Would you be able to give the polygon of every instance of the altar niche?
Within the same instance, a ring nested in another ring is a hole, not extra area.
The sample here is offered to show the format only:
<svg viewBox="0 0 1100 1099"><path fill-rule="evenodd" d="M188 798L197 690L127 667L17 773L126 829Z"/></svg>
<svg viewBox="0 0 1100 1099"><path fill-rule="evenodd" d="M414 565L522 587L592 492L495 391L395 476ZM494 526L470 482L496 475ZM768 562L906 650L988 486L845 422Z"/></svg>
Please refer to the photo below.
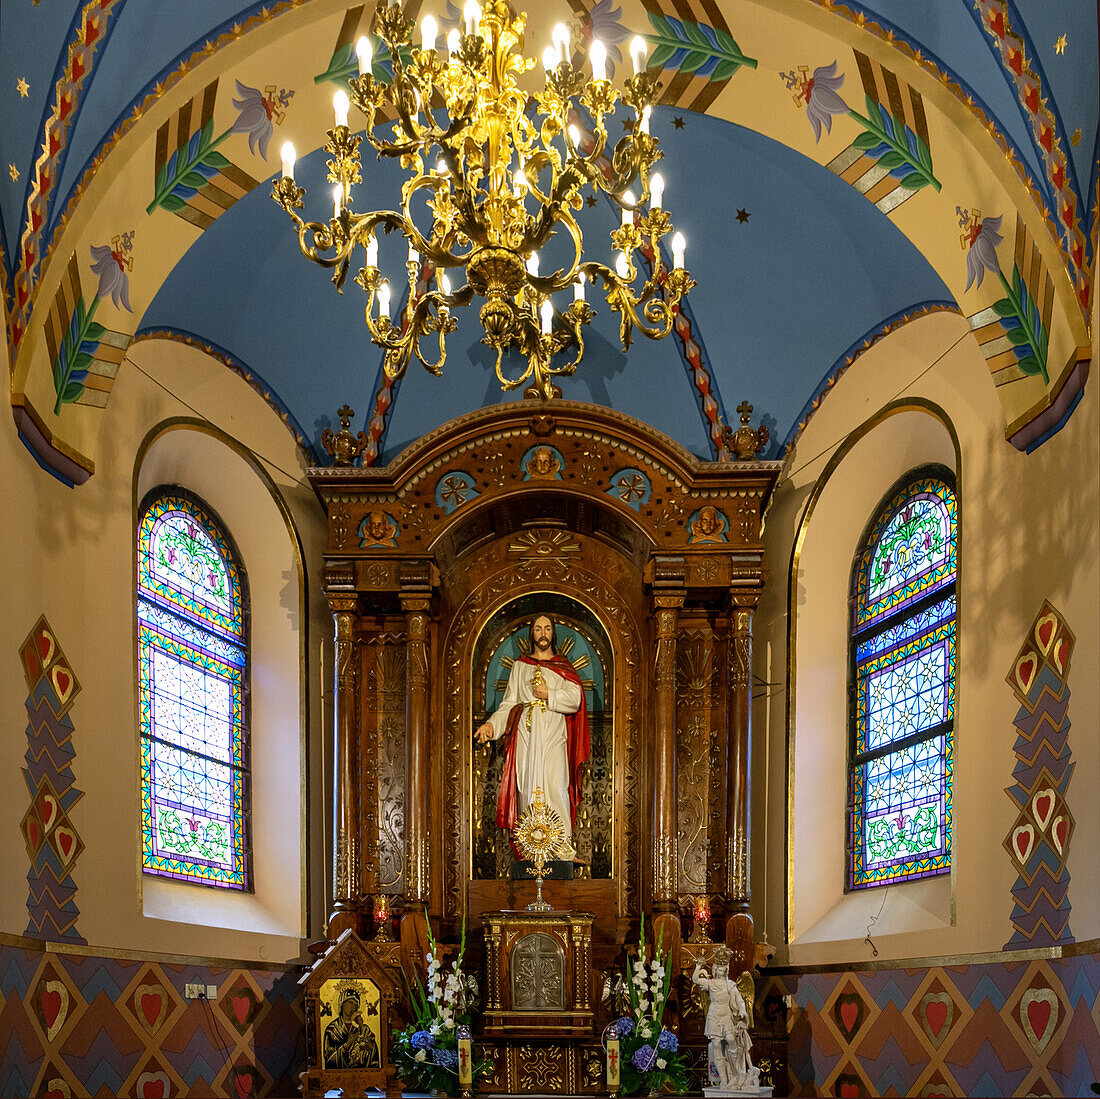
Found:
<svg viewBox="0 0 1100 1099"><path fill-rule="evenodd" d="M555 624L558 652L572 663L579 675L586 699L592 751L585 767L581 799L573 831L573 843L577 852L571 876L583 879L610 879L612 875L614 784L614 664L611 640L596 614L576 599L554 592L533 592L509 601L490 618L475 641L474 658L473 727L478 725L501 704L514 660L529 653L529 626L535 615L546 614ZM513 868L513 852L508 833L496 826L496 808L504 759L503 740L472 754L472 879L481 880L508 877Z"/></svg>

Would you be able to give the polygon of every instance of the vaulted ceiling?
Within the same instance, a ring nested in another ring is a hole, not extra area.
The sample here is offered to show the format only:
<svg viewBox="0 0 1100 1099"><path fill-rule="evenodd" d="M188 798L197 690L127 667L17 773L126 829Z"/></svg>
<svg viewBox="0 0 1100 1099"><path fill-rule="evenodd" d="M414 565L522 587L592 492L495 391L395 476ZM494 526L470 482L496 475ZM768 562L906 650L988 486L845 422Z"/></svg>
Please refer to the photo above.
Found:
<svg viewBox="0 0 1100 1099"><path fill-rule="evenodd" d="M1023 450L1039 445L1073 412L1087 369L1097 205L1097 11L1091 0L941 0L936 5L884 0L862 5L820 0L556 0L531 6L525 53L538 57L555 21L568 22L577 51L595 35L607 44L618 81L630 70L625 45L638 32L650 43L649 66L665 87L651 126L664 151L665 205L688 240L688 266L698 282L672 338L620 351L614 315L601 303L579 374L563 383L564 396L612 406L648 421L703 457L717 457L717 434L745 398L772 431L771 456L788 447L840 374L866 346L932 310L966 316L1002 402L1006 435ZM301 257L291 225L269 197L283 140L296 143L308 217L326 217L323 143L334 89L353 69L353 41L371 28L375 4L306 0L243 5L237 0L190 0L185 4L92 0L76 8L49 0L7 0L0 15L0 223L13 409L26 445L60 477L79 483L91 470L115 378L135 341L180 341L200 347L259 391L295 436L308 463L328 461L318 440L347 401L372 439L366 460L379 463L443 419L504 399L472 309L452 336L442 379L413 366L397 385L386 382L363 323L357 287L337 296L325 273ZM356 208L396 206L402 174L397 166L368 160ZM588 252L608 261L616 213L600 200L580 213ZM454 0L409 0L408 15L458 22ZM381 264L399 284L404 267L403 241L382 240Z"/></svg>

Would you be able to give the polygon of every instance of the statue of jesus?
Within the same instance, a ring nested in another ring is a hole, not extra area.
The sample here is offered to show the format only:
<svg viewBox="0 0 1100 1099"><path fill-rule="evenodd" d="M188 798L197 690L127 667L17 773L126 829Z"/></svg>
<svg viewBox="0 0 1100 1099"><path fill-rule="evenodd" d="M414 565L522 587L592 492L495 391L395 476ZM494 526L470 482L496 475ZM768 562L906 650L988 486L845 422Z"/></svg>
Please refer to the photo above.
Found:
<svg viewBox="0 0 1100 1099"><path fill-rule="evenodd" d="M529 628L530 652L513 663L504 697L498 709L474 732L479 745L505 738L505 760L497 806L497 826L510 830L534 799L534 791L541 787L545 802L557 812L564 825L565 839L555 857L573 859L572 831L581 795L583 765L590 755L590 737L585 696L579 676L567 658L557 653L555 626L547 615L538 615Z"/></svg>

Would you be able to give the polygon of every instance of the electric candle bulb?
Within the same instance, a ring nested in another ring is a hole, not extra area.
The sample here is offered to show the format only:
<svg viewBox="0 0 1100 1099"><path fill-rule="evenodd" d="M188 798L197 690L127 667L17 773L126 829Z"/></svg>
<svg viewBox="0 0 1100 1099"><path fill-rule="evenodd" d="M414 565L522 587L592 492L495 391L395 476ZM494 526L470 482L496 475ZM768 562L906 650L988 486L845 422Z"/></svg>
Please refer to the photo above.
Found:
<svg viewBox="0 0 1100 1099"><path fill-rule="evenodd" d="M390 302L390 289L388 280L382 282L378 289L379 318L389 318Z"/></svg>
<svg viewBox="0 0 1100 1099"><path fill-rule="evenodd" d="M672 245L674 260L674 269L682 269L684 266L684 259L686 243L682 232L676 232L672 239Z"/></svg>
<svg viewBox="0 0 1100 1099"><path fill-rule="evenodd" d="M529 274L535 277L537 277L539 273L539 256L537 251L532 253L526 264L526 268Z"/></svg>
<svg viewBox="0 0 1100 1099"><path fill-rule="evenodd" d="M444 295L450 295L451 291L451 284L448 276L444 271L440 276L440 285Z"/></svg>
<svg viewBox="0 0 1100 1099"><path fill-rule="evenodd" d="M551 45L546 47L543 52L542 59L543 66L547 73L552 72L557 66L559 62L558 51Z"/></svg>
<svg viewBox="0 0 1100 1099"><path fill-rule="evenodd" d="M356 53L358 61L358 71L361 76L371 71L373 58L373 47L369 36L361 36L358 40L356 46Z"/></svg>
<svg viewBox="0 0 1100 1099"><path fill-rule="evenodd" d="M663 199L663 194L665 185L663 178L659 173L655 173L650 180L650 191L652 208L657 209L661 208Z"/></svg>
<svg viewBox="0 0 1100 1099"><path fill-rule="evenodd" d="M429 14L421 22L422 49L429 52L435 51L436 46L436 40L438 32L438 24L433 15Z"/></svg>
<svg viewBox="0 0 1100 1099"><path fill-rule="evenodd" d="M332 191L332 195L334 207L334 217L339 218L341 213L343 194L343 185L337 184Z"/></svg>
<svg viewBox="0 0 1100 1099"><path fill-rule="evenodd" d="M458 28L453 28L448 32L447 39L447 46L449 54L452 58L460 52L461 45L460 40L461 37Z"/></svg>
<svg viewBox="0 0 1100 1099"><path fill-rule="evenodd" d="M647 44L641 36L637 35L632 38L629 49L632 60L634 73L638 75L642 71L648 51Z"/></svg>
<svg viewBox="0 0 1100 1099"><path fill-rule="evenodd" d="M527 188L527 181L523 169L517 169L513 175L513 196L516 198L522 198Z"/></svg>
<svg viewBox="0 0 1100 1099"><path fill-rule="evenodd" d="M570 124L568 127L569 136L574 149L579 153L580 151L581 134L579 128L574 124Z"/></svg>
<svg viewBox="0 0 1100 1099"><path fill-rule="evenodd" d="M544 299L541 308L541 313L542 331L543 335L549 335L551 331L554 310L552 302L548 299Z"/></svg>
<svg viewBox="0 0 1100 1099"><path fill-rule="evenodd" d="M552 33L552 40L557 51L560 61L570 61L570 35L568 27L563 23L559 22L554 27Z"/></svg>
<svg viewBox="0 0 1100 1099"><path fill-rule="evenodd" d="M636 199L632 191L628 190L622 195L622 200L624 204L622 211L622 226L633 225L634 212L633 208L636 204Z"/></svg>
<svg viewBox="0 0 1100 1099"><path fill-rule="evenodd" d="M281 148L282 170L282 176L291 180L294 178L294 168L296 157L295 149L292 143L288 141L283 144Z"/></svg>
<svg viewBox="0 0 1100 1099"><path fill-rule="evenodd" d="M589 58L593 75L593 80L606 80L606 49L600 39L594 38L591 43L589 50Z"/></svg>
<svg viewBox="0 0 1100 1099"><path fill-rule="evenodd" d="M478 34L480 21L482 12L477 0L467 0L464 9L464 18L467 35L473 35Z"/></svg>
<svg viewBox="0 0 1100 1099"><path fill-rule="evenodd" d="M650 132L650 119L652 111L650 106L643 107L640 123L641 132L648 135Z"/></svg>
<svg viewBox="0 0 1100 1099"><path fill-rule="evenodd" d="M408 261L414 263L419 263L420 257L419 253L414 246L414 244L410 241L408 248Z"/></svg>
<svg viewBox="0 0 1100 1099"><path fill-rule="evenodd" d="M585 299L585 287L586 275L582 270L578 275L578 280L574 285L574 301L582 303Z"/></svg>
<svg viewBox="0 0 1100 1099"><path fill-rule="evenodd" d="M624 280L629 280L629 266L625 252L618 252L615 263L616 271L620 278Z"/></svg>
<svg viewBox="0 0 1100 1099"><path fill-rule="evenodd" d="M336 127L347 126L349 108L350 104L347 94L341 89L338 89L333 98L333 105L335 117L335 123Z"/></svg>
<svg viewBox="0 0 1100 1099"><path fill-rule="evenodd" d="M378 244L376 238L372 235L367 239L366 248L366 266L377 268L378 250Z"/></svg>

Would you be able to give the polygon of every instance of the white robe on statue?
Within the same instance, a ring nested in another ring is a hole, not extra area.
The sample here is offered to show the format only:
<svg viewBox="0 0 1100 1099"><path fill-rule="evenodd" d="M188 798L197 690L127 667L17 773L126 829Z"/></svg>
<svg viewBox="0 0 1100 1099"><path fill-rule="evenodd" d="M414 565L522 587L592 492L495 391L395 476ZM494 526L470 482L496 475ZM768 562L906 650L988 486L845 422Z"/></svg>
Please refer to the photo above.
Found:
<svg viewBox="0 0 1100 1099"><path fill-rule="evenodd" d="M566 842L571 845L572 825L569 791L570 778L567 747L567 733L564 715L575 713L581 705L582 688L545 666L540 669L519 660L512 666L505 695L499 707L488 719L493 728L493 741L504 736L511 708L518 703L525 704L525 710L520 716L516 733L516 776L518 795L518 811L521 816L534 799L534 789L541 787L545 803L558 814L564 825ZM548 691L545 711L538 705L532 687L536 670L540 670ZM561 855L573 855L563 849Z"/></svg>

